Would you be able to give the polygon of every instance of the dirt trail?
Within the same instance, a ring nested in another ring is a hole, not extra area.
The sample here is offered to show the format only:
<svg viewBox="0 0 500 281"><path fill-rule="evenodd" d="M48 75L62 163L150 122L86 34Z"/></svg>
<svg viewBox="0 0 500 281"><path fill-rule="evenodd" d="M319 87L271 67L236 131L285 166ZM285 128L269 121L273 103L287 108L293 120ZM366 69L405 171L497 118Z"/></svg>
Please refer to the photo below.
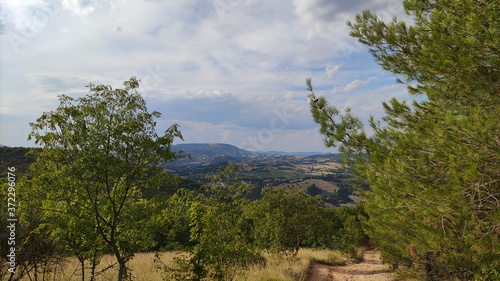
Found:
<svg viewBox="0 0 500 281"><path fill-rule="evenodd" d="M390 273L388 269L388 266L383 264L380 257L380 253L377 251L366 251L364 254L364 261L356 264L350 264L343 266L334 266L318 263L312 263L307 281L329 281L333 280L346 281L371 280L376 281L392 281L397 280L394 274Z"/></svg>

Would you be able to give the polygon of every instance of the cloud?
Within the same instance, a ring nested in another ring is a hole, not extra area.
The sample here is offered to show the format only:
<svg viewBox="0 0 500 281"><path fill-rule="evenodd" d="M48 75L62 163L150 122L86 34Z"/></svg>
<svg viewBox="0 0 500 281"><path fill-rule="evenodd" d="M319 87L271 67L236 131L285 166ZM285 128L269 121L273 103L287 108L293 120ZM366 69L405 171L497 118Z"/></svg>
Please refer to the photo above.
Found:
<svg viewBox="0 0 500 281"><path fill-rule="evenodd" d="M58 106L57 95L64 94L79 97L89 93L86 87L89 83L110 85L114 88L121 88L123 81L135 76L141 80L140 92L146 100L149 109L163 112L162 124L167 124L166 120L178 120L191 141L229 142L236 145L253 140L271 150L279 150L280 144L288 150L301 150L307 139L318 137L309 110L304 80L311 77L316 90L342 107L349 105L363 113L380 108L369 108L385 94L376 92L395 83L394 78L382 71L373 61L366 48L349 36L345 20L370 7L382 11L394 0L355 1L345 2L318 0L304 1L222 0L212 1L190 0L183 1L79 0L30 0L2 2L1 10L3 34L0 43L3 72L0 83L2 117L33 121L45 111L52 110ZM26 123L15 123L26 132L29 128Z"/></svg>
<svg viewBox="0 0 500 281"><path fill-rule="evenodd" d="M62 3L63 8L71 11L80 16L86 16L91 13L96 9L95 4L96 6L96 1L88 0L63 0Z"/></svg>
<svg viewBox="0 0 500 281"><path fill-rule="evenodd" d="M223 129L222 136L221 140L224 142L227 142L229 139L230 134L230 130L225 129L224 131Z"/></svg>
<svg viewBox="0 0 500 281"><path fill-rule="evenodd" d="M343 92L352 93L357 90L364 87L368 84L371 79L369 79L365 81L357 80L355 80L350 83L344 87L340 88L335 88L333 92L335 93L338 92Z"/></svg>
<svg viewBox="0 0 500 281"><path fill-rule="evenodd" d="M39 33L44 30L51 19L61 11L61 5L56 1L30 0L26 1L3 1L0 5L0 16L2 23L2 33L8 35L10 40L15 40L14 36L18 36L22 39L29 39L35 36Z"/></svg>
<svg viewBox="0 0 500 281"><path fill-rule="evenodd" d="M366 48L354 39L349 36L349 30L346 21L354 21L355 15L360 13L364 10L371 10L386 20L391 20L394 16L407 21L412 21L406 14L401 0L366 0L344 1L316 0L294 0L295 13L307 31L307 38L311 41L322 41L323 45L315 45L315 49L330 56L344 57L348 61L353 55L364 51ZM320 48L328 44L329 50Z"/></svg>
<svg viewBox="0 0 500 281"><path fill-rule="evenodd" d="M333 65L327 65L326 70L325 68L326 75L327 73L328 78L332 78L335 73L339 70L340 66L341 65L337 65L331 66Z"/></svg>
<svg viewBox="0 0 500 281"><path fill-rule="evenodd" d="M296 8L296 12L300 19L306 24L315 23L323 24L330 23L335 23L340 21L344 21L348 19L352 20L354 15L361 12L363 10L370 10L383 15L392 17L393 16L403 17L405 14L401 0L366 0L344 1L316 0L294 0L293 2Z"/></svg>
<svg viewBox="0 0 500 281"><path fill-rule="evenodd" d="M233 124L239 127L250 129L268 128L295 129L308 128L313 125L312 121L309 117L309 109L305 99L305 92L302 100L293 100L281 99L273 97L255 97L251 95L236 95L232 93L220 91L213 91L209 92L199 92L195 93L187 92L179 92L162 99L148 99L152 102L150 108L163 113L169 118L174 116L178 119L192 122L200 120L216 125L227 124Z"/></svg>
<svg viewBox="0 0 500 281"><path fill-rule="evenodd" d="M319 128L315 126L304 130L288 129L290 130L283 130L267 128L255 129L257 128L250 129L231 124L221 124L217 125L207 122L199 122L176 120L169 120L162 122L166 125L177 123L181 126L181 130L186 143L213 142L218 143L222 142L231 144L250 151L286 151L291 152L306 151L334 152L337 150L330 148L325 148L323 144L323 138L319 133ZM176 143L183 143L177 139Z"/></svg>

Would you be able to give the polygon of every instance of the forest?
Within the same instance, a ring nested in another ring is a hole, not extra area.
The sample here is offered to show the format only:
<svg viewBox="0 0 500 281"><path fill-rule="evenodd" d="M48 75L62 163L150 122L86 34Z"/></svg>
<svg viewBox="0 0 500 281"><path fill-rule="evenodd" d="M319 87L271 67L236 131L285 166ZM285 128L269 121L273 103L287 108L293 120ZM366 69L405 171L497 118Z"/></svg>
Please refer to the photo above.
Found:
<svg viewBox="0 0 500 281"><path fill-rule="evenodd" d="M193 189L190 182L164 170L163 165L180 157L183 153L170 150L175 139L183 140L180 127L174 123L160 135L155 129L160 112L149 112L139 92L140 79L133 77L123 83L123 88L115 89L107 85L89 85L90 95L77 99L61 94L57 109L45 113L32 123L29 138L43 149L31 150L29 167L23 171L20 163L5 163L2 180L1 226L3 230L0 247L4 260L0 273L4 280L52 280L54 266L69 257L76 258L80 265L79 280L96 280L102 273L98 266L104 256L113 256L118 281L136 278L128 265L135 255L144 252L181 251L171 265L160 266L165 280L234 280L240 271L253 265L270 263L269 254L294 258L304 247L342 250L356 256L357 246L378 247L384 260L403 280L500 280L500 51L500 5L497 1L479 0L405 0L404 9L414 22L408 23L395 19L387 21L367 9L347 23L351 31L350 35L366 46L383 69L394 74L416 98L412 103L394 98L384 103L385 115L381 120L371 119L367 127L350 109L342 110L315 92L312 78L305 81L313 120L318 124L326 146L340 148L346 166L351 170L362 201L352 207L326 208L314 187L306 191L280 186L268 186L261 189L260 198L249 198L254 186L238 179L236 171L243 168L231 163L207 174L208 182ZM157 196L144 196L162 186L170 186L173 190Z"/></svg>

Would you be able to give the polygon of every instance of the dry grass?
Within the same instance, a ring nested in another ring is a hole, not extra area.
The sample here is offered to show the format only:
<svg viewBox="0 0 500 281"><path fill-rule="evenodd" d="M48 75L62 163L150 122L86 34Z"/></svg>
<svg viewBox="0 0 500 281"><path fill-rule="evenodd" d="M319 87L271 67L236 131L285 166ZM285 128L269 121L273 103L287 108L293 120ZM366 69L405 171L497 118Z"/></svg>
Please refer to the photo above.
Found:
<svg viewBox="0 0 500 281"><path fill-rule="evenodd" d="M156 260L155 253L138 253L127 265L130 269L135 281L163 280L162 269L159 270L156 266L155 261ZM81 266L79 262L76 258L68 258L63 264L58 266L55 271L52 269L53 274L47 276L45 280L66 281L78 281L82 280L81 271ZM107 255L102 258L100 263L97 267L96 272L102 271L104 269L113 265L115 266L106 270L96 277L95 281L102 281L117 280L118 268L115 257L111 255ZM159 255L159 259L163 265L171 265L173 258L181 254L178 252L164 252ZM86 280L90 280L90 268L85 271L86 276ZM21 280L30 280L28 276L26 276Z"/></svg>
<svg viewBox="0 0 500 281"><path fill-rule="evenodd" d="M346 256L339 251L327 250L301 249L298 253L296 257L287 256L281 257L265 254L267 261L265 265L254 265L250 267L244 272L239 275L234 279L237 281L301 281L305 280L306 275L310 262L314 260L336 265L340 265L345 264L347 260Z"/></svg>
<svg viewBox="0 0 500 281"><path fill-rule="evenodd" d="M338 169L343 167L343 165L339 163L333 162L332 163L330 159L317 159L315 160L319 162L318 163L310 164L297 164L293 165L294 167L300 171L307 173L311 175L320 175L324 174L326 175L331 174L335 174L334 170Z"/></svg>
<svg viewBox="0 0 500 281"><path fill-rule="evenodd" d="M127 264L131 271L130 272L134 278L133 280L136 281L163 280L163 265L172 265L173 258L180 255L180 252L161 252L158 257L161 262L159 263L155 263L156 258L154 253L142 253L136 254L132 260ZM113 280L117 280L118 269L117 267L107 271L100 276L96 281ZM115 261L114 256L106 256L106 264L109 264Z"/></svg>
<svg viewBox="0 0 500 281"><path fill-rule="evenodd" d="M319 261L335 265L340 265L345 264L347 259L345 255L338 251L326 250L301 249L296 257L288 256L279 256L263 253L266 260L265 265L259 264L253 265L243 272L236 276L235 281L303 281L310 263L313 260ZM128 264L134 281L159 280L163 280L164 276L163 270L165 265L172 266L173 258L182 254L181 252L161 252L157 258L154 253L138 253ZM51 276L48 280L65 281L73 281L81 280L81 269L78 260L74 258L70 258L65 262L63 267L58 269L55 276ZM96 278L96 281L100 281L117 280L118 265L105 271ZM111 265L115 264L116 260L114 256L108 255L103 257L97 269L99 271ZM90 273L88 269L86 272L88 278ZM158 258L161 262L155 263ZM27 277L22 280L29 280Z"/></svg>

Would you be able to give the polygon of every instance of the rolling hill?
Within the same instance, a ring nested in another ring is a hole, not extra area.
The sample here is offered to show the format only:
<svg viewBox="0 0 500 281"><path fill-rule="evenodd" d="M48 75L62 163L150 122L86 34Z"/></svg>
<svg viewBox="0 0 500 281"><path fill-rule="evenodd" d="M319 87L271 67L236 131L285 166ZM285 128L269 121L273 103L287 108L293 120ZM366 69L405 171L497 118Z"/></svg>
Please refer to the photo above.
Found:
<svg viewBox="0 0 500 281"><path fill-rule="evenodd" d="M338 154L331 154L309 155L309 153L302 153L281 154L250 152L228 144L220 144L209 143L205 144L182 144L172 146L172 150L178 152L182 150L182 154L189 154L191 158L185 157L163 165L165 170L183 177L198 181L205 184L209 182L205 175L212 173L231 162L239 165L238 177L245 183L250 183L255 187L252 197L258 198L263 187L274 187L279 186L290 188L302 189L312 195L320 195L330 206L338 206L344 204L352 204L359 201L359 197L355 196L351 181L352 176L351 172L345 169L342 164L342 156Z"/></svg>
<svg viewBox="0 0 500 281"><path fill-rule="evenodd" d="M207 175L215 173L218 169L225 166L230 162L238 164L239 168L237 175L241 181L252 184L254 188L251 198L259 198L263 187L278 187L301 189L312 195L319 195L329 206L338 206L344 204L352 204L360 200L355 194L351 181L352 173L343 167L341 154L333 154L308 155L308 153L283 154L279 153L274 154L253 152L247 151L228 144L212 143L200 143L198 144L180 144L172 146L172 150L190 156L181 158L165 164L161 167L166 171L184 178L178 185L192 189L197 189L199 185L208 183ZM7 166L15 166L18 171L22 172L26 171L28 165L35 160L26 154L30 148L12 147L0 147L0 165L5 172ZM177 187L171 186L167 190L151 193L150 196L169 194Z"/></svg>

